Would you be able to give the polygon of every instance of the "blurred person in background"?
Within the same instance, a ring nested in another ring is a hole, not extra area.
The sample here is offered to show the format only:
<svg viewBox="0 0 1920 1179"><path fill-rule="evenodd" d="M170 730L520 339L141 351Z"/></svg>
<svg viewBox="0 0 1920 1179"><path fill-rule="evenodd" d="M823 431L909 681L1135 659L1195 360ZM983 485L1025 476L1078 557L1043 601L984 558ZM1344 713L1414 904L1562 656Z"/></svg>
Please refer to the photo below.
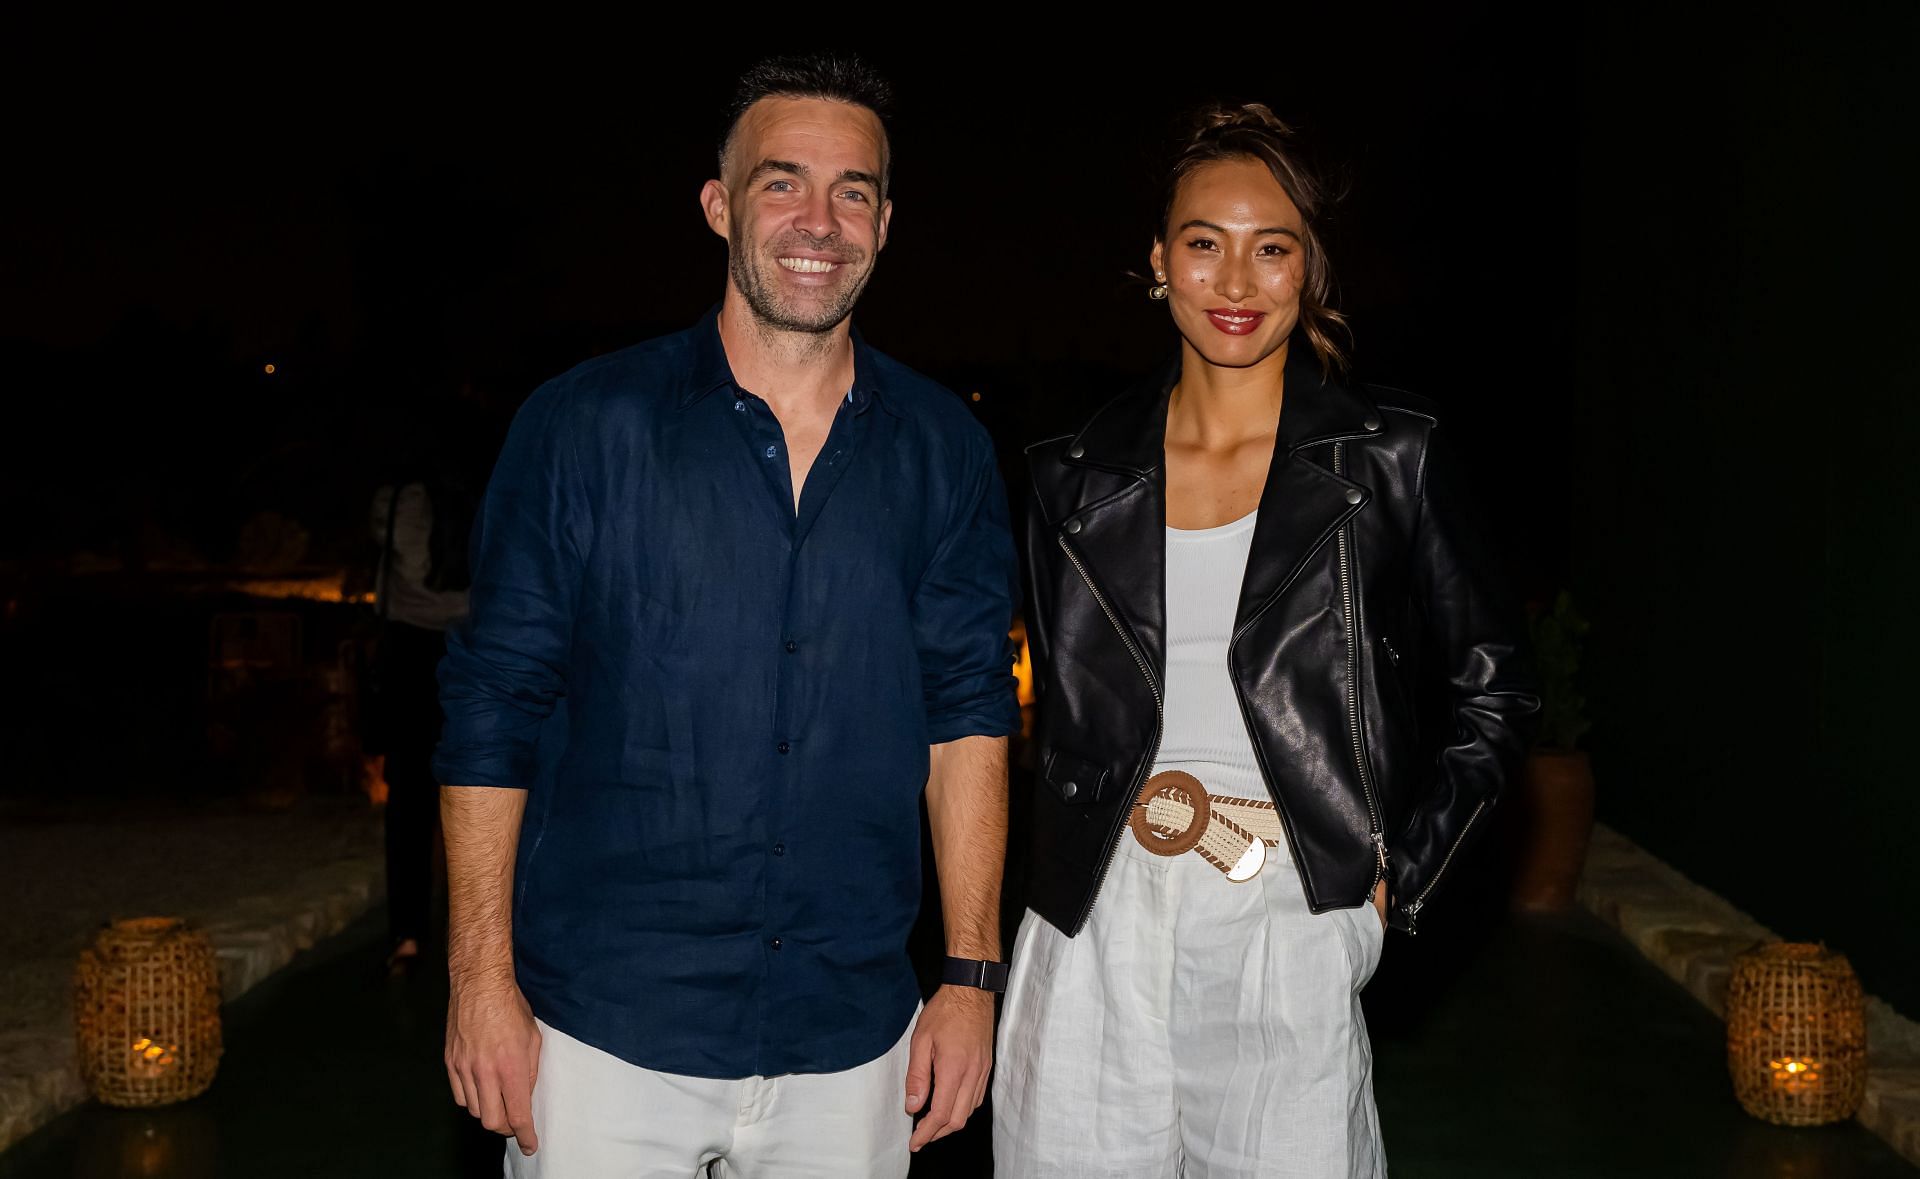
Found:
<svg viewBox="0 0 1920 1179"><path fill-rule="evenodd" d="M389 934L388 973L397 977L409 975L433 926L431 906L439 789L430 764L442 728L436 673L445 652L445 632L468 613L468 534L472 521L472 494L452 463L437 453L418 478L398 478L375 491L370 512L371 532L380 552L375 571L377 629L375 643L369 753L383 753L388 794L385 810L385 848Z"/></svg>

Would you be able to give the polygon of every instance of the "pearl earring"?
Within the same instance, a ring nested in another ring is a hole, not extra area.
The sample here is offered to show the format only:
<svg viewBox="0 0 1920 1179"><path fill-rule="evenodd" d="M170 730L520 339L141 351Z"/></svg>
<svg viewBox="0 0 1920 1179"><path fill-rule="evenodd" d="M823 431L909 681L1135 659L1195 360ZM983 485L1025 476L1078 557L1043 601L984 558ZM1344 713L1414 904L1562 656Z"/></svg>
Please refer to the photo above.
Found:
<svg viewBox="0 0 1920 1179"><path fill-rule="evenodd" d="M1164 275L1156 275L1159 284L1149 288L1148 293L1149 298L1159 302L1168 298L1168 288Z"/></svg>

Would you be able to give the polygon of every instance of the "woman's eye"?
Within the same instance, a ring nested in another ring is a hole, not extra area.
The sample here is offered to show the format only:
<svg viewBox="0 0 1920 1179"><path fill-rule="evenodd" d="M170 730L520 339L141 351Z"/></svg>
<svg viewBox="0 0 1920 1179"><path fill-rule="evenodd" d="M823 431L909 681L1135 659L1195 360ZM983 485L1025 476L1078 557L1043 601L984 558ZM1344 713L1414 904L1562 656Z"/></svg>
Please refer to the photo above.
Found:
<svg viewBox="0 0 1920 1179"><path fill-rule="evenodd" d="M1189 243L1191 248L1208 250L1212 250L1215 244L1211 239L1201 238L1191 239Z"/></svg>
<svg viewBox="0 0 1920 1179"><path fill-rule="evenodd" d="M1269 244L1262 247L1262 255L1269 257L1286 257L1290 252L1287 248L1274 244Z"/></svg>

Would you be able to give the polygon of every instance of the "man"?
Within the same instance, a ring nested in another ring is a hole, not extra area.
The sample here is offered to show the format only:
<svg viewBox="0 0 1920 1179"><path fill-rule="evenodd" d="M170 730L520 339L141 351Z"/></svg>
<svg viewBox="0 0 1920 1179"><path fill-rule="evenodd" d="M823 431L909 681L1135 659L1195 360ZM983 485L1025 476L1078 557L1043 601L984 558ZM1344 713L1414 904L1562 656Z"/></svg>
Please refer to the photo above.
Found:
<svg viewBox="0 0 1920 1179"><path fill-rule="evenodd" d="M438 762L450 875L452 992L446 1058L455 1098L519 1147L507 1152L511 1175L905 1175L909 1151L960 1127L983 1097L990 1065L993 986L1004 985L996 917L1005 834L1006 738L1017 723L1008 631L1017 573L991 442L953 395L866 347L847 322L890 226L885 85L856 61L818 57L765 62L744 77L715 179L700 194L708 225L729 242L729 283L720 308L691 330L587 363L539 390L519 414L488 491L476 540L471 622L452 638L442 675L446 728ZM903 945L919 903L918 806L923 785L947 924L950 978L917 1015L918 993Z"/></svg>
<svg viewBox="0 0 1920 1179"><path fill-rule="evenodd" d="M389 789L384 821L389 947L387 970L395 978L410 977L430 928L437 786L432 761L440 730L440 712L435 685L435 669L445 653L445 632L467 613L466 562L462 544L448 542L467 533L472 514L461 513L456 481L436 477L430 480L396 480L377 489L372 506L372 533L381 550L375 573L378 656L371 674L380 677L371 720Z"/></svg>

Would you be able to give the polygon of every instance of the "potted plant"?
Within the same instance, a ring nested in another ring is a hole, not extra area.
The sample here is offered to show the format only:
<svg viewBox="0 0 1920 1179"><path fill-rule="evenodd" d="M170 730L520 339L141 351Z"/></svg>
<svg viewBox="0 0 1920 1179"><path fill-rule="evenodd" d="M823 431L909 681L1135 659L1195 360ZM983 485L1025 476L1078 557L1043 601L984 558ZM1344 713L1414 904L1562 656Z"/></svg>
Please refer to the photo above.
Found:
<svg viewBox="0 0 1920 1179"><path fill-rule="evenodd" d="M1511 898L1514 909L1529 912L1559 912L1571 907L1585 861L1594 818L1595 784L1589 755L1578 746L1591 725L1586 716L1586 700L1576 683L1589 623L1574 607L1570 593L1561 591L1550 610L1536 611L1529 624L1544 709L1539 736L1524 765L1519 802L1520 847Z"/></svg>

